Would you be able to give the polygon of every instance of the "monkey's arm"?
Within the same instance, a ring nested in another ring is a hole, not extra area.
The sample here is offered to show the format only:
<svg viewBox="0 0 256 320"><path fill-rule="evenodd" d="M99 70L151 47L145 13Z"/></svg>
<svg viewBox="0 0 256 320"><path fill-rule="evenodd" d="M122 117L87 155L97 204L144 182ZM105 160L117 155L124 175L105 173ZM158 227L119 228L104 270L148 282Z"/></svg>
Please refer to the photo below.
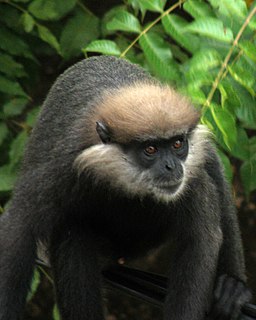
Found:
<svg viewBox="0 0 256 320"><path fill-rule="evenodd" d="M13 209L9 209L0 219L0 271L1 278L0 285L0 320L16 320L23 310L33 274L33 270L36 253L36 246L30 229L20 225L15 224L20 220L18 219L9 219L9 215L13 214Z"/></svg>
<svg viewBox="0 0 256 320"><path fill-rule="evenodd" d="M245 303L251 301L252 295L246 284L246 278L242 243L240 235L236 213L232 205L231 198L228 202L229 192L227 188L221 199L222 211L222 219L223 241L220 251L217 274L217 281L215 286L213 306L209 318L210 320L225 319L236 319L239 317L241 308Z"/></svg>
<svg viewBox="0 0 256 320"><path fill-rule="evenodd" d="M50 259L54 275L56 289L57 301L62 320L80 320L84 319L103 320L103 316L100 291L101 274L98 265L96 253L95 242L91 236L87 232L79 230L79 228L71 228L70 230L61 227L54 234L54 238L51 239L52 243L50 247Z"/></svg>
<svg viewBox="0 0 256 320"><path fill-rule="evenodd" d="M55 199L59 189L53 189L56 180L54 174L57 170L53 167L51 172L41 168L34 168L29 171L24 171L17 182L12 200L10 206L0 219L0 320L17 320L21 314L26 301L26 297L30 287L30 283L32 278L37 248L37 241L47 239L55 222L58 221L58 205L55 204Z"/></svg>
<svg viewBox="0 0 256 320"><path fill-rule="evenodd" d="M230 276L234 277L243 281L246 281L244 257L243 248L240 233L238 220L233 198L231 192L230 187L225 178L225 174L222 166L214 148L209 144L209 151L205 167L210 178L216 187L219 205L220 207L220 225L223 235L223 240L220 252L217 274L220 275L226 273Z"/></svg>
<svg viewBox="0 0 256 320"><path fill-rule="evenodd" d="M213 298L213 302L210 314L207 319L211 320L226 319L238 319L241 314L241 307L246 303L250 302L252 298L252 294L246 285L246 279L242 246L238 225L236 214L233 208L229 207L230 203L227 203L225 196L222 200L224 205L226 203L226 208L221 212L225 214L222 219L222 227L224 234L222 246L220 252L218 265L217 276Z"/></svg>
<svg viewBox="0 0 256 320"><path fill-rule="evenodd" d="M12 201L10 206L4 214L0 218L0 274L1 278L0 285L0 320L17 320L22 313L30 286L33 273L34 263L36 255L36 245L32 229L27 216L28 212L32 210L32 206L26 201L26 197L21 190Z"/></svg>
<svg viewBox="0 0 256 320"><path fill-rule="evenodd" d="M213 151L211 158L207 165L207 170L216 185L218 191L221 214L221 227L223 234L223 241L220 251L217 272L217 276L214 293L214 300L212 310L209 319L221 319L220 315L226 316L232 319L236 319L238 317L242 305L251 300L251 294L249 290L246 286L246 279L244 258L243 249L240 233L238 220L230 189L224 177L223 170L221 165L215 153ZM220 172L222 174L216 174L216 172Z"/></svg>
<svg viewBox="0 0 256 320"><path fill-rule="evenodd" d="M182 320L203 320L210 306L219 251L222 240L222 235L219 226L219 209L216 197L216 190L213 184L208 181L207 175L202 174L202 177L191 184L188 199L183 200L183 205L178 212L176 218L179 224L176 228L177 232L177 242L176 253L171 262L171 267L169 279L169 288L165 304L165 320Z"/></svg>

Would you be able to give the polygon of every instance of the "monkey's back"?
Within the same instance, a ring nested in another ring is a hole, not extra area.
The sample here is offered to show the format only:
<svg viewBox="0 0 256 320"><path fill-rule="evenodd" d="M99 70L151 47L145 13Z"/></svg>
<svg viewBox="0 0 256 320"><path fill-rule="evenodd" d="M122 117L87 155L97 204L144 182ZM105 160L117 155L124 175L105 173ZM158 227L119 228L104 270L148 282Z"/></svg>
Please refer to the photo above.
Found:
<svg viewBox="0 0 256 320"><path fill-rule="evenodd" d="M124 60L109 56L101 56L87 59L79 62L64 72L56 81L52 87L44 103L37 122L33 131L25 154L24 169L44 162L53 160L63 155L63 161L66 154L75 153L80 151L81 147L85 147L81 134L81 119L85 118L90 109L97 105L105 93L136 82L145 81L153 81L151 77L141 68Z"/></svg>

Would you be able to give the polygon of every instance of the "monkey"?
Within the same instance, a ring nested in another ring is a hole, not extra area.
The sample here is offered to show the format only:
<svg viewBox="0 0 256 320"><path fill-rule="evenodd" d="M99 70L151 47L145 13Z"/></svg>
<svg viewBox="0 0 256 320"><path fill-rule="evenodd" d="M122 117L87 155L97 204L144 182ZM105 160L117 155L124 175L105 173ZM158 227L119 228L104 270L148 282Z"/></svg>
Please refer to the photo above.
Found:
<svg viewBox="0 0 256 320"><path fill-rule="evenodd" d="M104 318L101 299L101 270L121 257L132 260L171 241L175 244L175 251L170 257L168 293L164 305L164 320L236 319L239 315L241 305L250 299L250 293L246 286L245 266L240 233L232 196L213 142L207 130L200 123L200 111L193 106L188 99L169 86L152 77L139 66L122 59L108 56L86 58L72 66L59 77L50 89L28 143L10 204L0 220L0 320L15 320L20 319L30 285L39 243L46 246L53 272L57 302L62 320L100 320Z"/></svg>

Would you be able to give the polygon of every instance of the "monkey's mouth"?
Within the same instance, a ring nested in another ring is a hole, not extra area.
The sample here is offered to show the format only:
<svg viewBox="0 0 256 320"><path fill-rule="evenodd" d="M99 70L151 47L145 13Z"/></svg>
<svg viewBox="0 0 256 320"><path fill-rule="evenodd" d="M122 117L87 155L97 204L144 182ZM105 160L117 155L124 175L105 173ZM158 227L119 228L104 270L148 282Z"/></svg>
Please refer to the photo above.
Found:
<svg viewBox="0 0 256 320"><path fill-rule="evenodd" d="M179 188L181 186L182 182L177 182L179 183L171 184L161 184L155 185L155 187L158 191L159 192L163 193L172 194L176 192Z"/></svg>

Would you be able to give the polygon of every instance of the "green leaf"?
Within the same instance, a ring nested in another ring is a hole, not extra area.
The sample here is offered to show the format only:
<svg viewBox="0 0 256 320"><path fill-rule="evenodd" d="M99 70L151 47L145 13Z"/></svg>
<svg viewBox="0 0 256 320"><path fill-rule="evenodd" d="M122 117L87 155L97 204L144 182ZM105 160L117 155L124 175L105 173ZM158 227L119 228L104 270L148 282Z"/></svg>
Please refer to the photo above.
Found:
<svg viewBox="0 0 256 320"><path fill-rule="evenodd" d="M222 61L220 56L216 50L214 49L208 48L204 48L204 49L197 51L193 56L188 62L185 67L188 69L188 72L195 72L202 71L206 72L213 68L218 67L221 63Z"/></svg>
<svg viewBox="0 0 256 320"><path fill-rule="evenodd" d="M252 159L243 163L240 169L240 173L242 181L246 193L248 196L250 192L255 190L256 188L256 159L255 154Z"/></svg>
<svg viewBox="0 0 256 320"><path fill-rule="evenodd" d="M118 56L122 53L121 52L117 45L114 41L108 40L94 40L96 41L91 42L87 47L82 50L85 52L96 52L101 53L107 55L111 55Z"/></svg>
<svg viewBox="0 0 256 320"><path fill-rule="evenodd" d="M219 130L216 126L215 122L214 121L210 112L210 110L208 107L203 114L202 113L201 120L200 118L202 124L209 128L209 129L213 134L215 131L215 127L216 127L218 131Z"/></svg>
<svg viewBox="0 0 256 320"><path fill-rule="evenodd" d="M10 95L14 95L27 97L26 93L24 92L22 88L18 82L12 81L0 75L0 92L2 92Z"/></svg>
<svg viewBox="0 0 256 320"><path fill-rule="evenodd" d="M236 126L235 119L231 113L228 110L224 109L217 105L213 104L212 103L210 107L211 113L217 126L221 132L223 136L223 139L225 143L229 149L232 149L237 140L237 130Z"/></svg>
<svg viewBox="0 0 256 320"><path fill-rule="evenodd" d="M149 32L143 35L139 40L139 43L141 47L150 66L156 75L157 74L160 78L170 81L178 80L180 76L177 64L173 59L171 50L169 45L163 39L159 34L153 32Z"/></svg>
<svg viewBox="0 0 256 320"><path fill-rule="evenodd" d="M69 19L62 32L60 39L61 52L65 59L70 59L71 57L75 57L81 54L82 49L92 41L98 38L100 33L99 20L98 18L92 15L82 11L77 11L74 16Z"/></svg>
<svg viewBox="0 0 256 320"><path fill-rule="evenodd" d="M124 11L127 8L123 5L119 5L112 8L104 14L103 18L101 20L101 31L103 38L111 34L114 34L115 32L108 29L107 28L107 24L120 12Z"/></svg>
<svg viewBox="0 0 256 320"><path fill-rule="evenodd" d="M34 19L28 12L24 12L21 17L21 20L24 27L24 30L29 33L30 32L33 30L35 24L35 20Z"/></svg>
<svg viewBox="0 0 256 320"><path fill-rule="evenodd" d="M189 96L189 97L194 104L199 105L203 105L206 99L206 97L204 93L201 89L196 86L193 85L193 83L191 83L181 90L185 95Z"/></svg>
<svg viewBox="0 0 256 320"><path fill-rule="evenodd" d="M246 88L249 93L253 96L255 95L255 93L253 89L253 85L255 84L255 79L254 75L250 72L250 70L244 68L244 67L237 64L236 64L232 66L228 65L227 67L229 72L233 78L235 80L245 88Z"/></svg>
<svg viewBox="0 0 256 320"><path fill-rule="evenodd" d="M29 112L27 114L26 120L26 124L32 128L33 128L36 122L40 111L40 107L36 107L34 108Z"/></svg>
<svg viewBox="0 0 256 320"><path fill-rule="evenodd" d="M218 154L221 159L223 166L224 166L225 174L226 177L230 183L232 182L233 174L233 172L231 164L229 158L222 152L218 149Z"/></svg>
<svg viewBox="0 0 256 320"><path fill-rule="evenodd" d="M206 108L203 113L201 118L201 122L207 126L211 131L214 134L216 142L222 147L225 151L230 152L230 149L229 149L224 141L223 135L219 128L218 127L212 115L210 108Z"/></svg>
<svg viewBox="0 0 256 320"><path fill-rule="evenodd" d="M106 26L108 30L119 30L123 31L128 32L140 33L141 29L141 27L139 21L135 16L130 13L127 12L127 11L121 10L123 11L118 11L114 18L109 22L108 22Z"/></svg>
<svg viewBox="0 0 256 320"><path fill-rule="evenodd" d="M226 91L223 85L221 84L223 83L219 83L218 86L219 87L217 87L221 94L221 105L224 109L225 107L225 103L227 100L228 96Z"/></svg>
<svg viewBox="0 0 256 320"><path fill-rule="evenodd" d="M194 72L184 72L185 76L186 79L189 86L191 85L194 87L199 89L205 86L206 86L210 87L212 84L216 76L216 71L214 72L215 71L207 72L209 73L202 71L198 70Z"/></svg>
<svg viewBox="0 0 256 320"><path fill-rule="evenodd" d="M184 48L190 52L192 53L196 51L198 49L199 45L199 41L197 37L193 35L190 35L184 34L184 30L189 24L188 22L179 16L178 16L174 14L170 14L168 15L163 17L162 19L162 23L165 30L168 35Z"/></svg>
<svg viewBox="0 0 256 320"><path fill-rule="evenodd" d="M172 43L170 45L172 53L174 57L174 59L175 59L180 62L181 65L189 60L189 58L190 58L188 53L183 50L179 45Z"/></svg>
<svg viewBox="0 0 256 320"><path fill-rule="evenodd" d="M225 28L222 22L216 18L210 17L203 17L205 18L200 18L192 22L187 25L184 31L187 32L197 33L197 34L226 43L231 43L233 40L233 34L231 29L227 28Z"/></svg>
<svg viewBox="0 0 256 320"><path fill-rule="evenodd" d="M212 8L205 2L198 0L189 0L184 3L183 7L190 15L196 19L198 18L209 17L214 17L214 14Z"/></svg>
<svg viewBox="0 0 256 320"><path fill-rule="evenodd" d="M60 54L60 46L56 38L51 32L49 29L44 26L40 25L37 25L37 27L39 35L40 38L47 43L52 47Z"/></svg>
<svg viewBox="0 0 256 320"><path fill-rule="evenodd" d="M3 111L6 117L11 117L16 116L22 114L22 113L26 106L29 100L27 98L19 97L15 97L7 102L3 107Z"/></svg>
<svg viewBox="0 0 256 320"><path fill-rule="evenodd" d="M233 83L230 82L228 77L227 77L221 81L218 86L218 90L220 91L221 95L221 104L223 108L227 108L231 113L235 113L235 108L240 106L241 105L241 101L239 97L239 92L234 88Z"/></svg>
<svg viewBox="0 0 256 320"><path fill-rule="evenodd" d="M233 105L234 110L237 117L242 123L245 128L252 129L256 129L256 106L255 108L256 103L255 98L251 96L251 94L238 84L234 82L233 87L234 85L234 90L237 92L237 96L240 102L241 103Z"/></svg>
<svg viewBox="0 0 256 320"><path fill-rule="evenodd" d="M231 28L233 32L233 34L237 34L246 18L247 13L246 2L245 0L222 0L224 1L216 0L209 0L209 1L214 8L213 12L215 12L217 18L221 21L222 21L225 26ZM248 29L246 29L244 33L245 34L246 34Z"/></svg>
<svg viewBox="0 0 256 320"><path fill-rule="evenodd" d="M3 1L0 1L0 6L1 4L0 12L2 13L3 11L3 14L0 14L1 28L6 25L9 29L10 30L17 32L21 31L20 30L20 16L21 14L16 8L3 4Z"/></svg>
<svg viewBox="0 0 256 320"><path fill-rule="evenodd" d="M3 122L0 122L0 145L1 145L7 136L8 134L8 129L7 125Z"/></svg>
<svg viewBox="0 0 256 320"><path fill-rule="evenodd" d="M255 156L256 152L256 136L253 136L253 137L249 139L250 152L250 156L253 157L254 154Z"/></svg>
<svg viewBox="0 0 256 320"><path fill-rule="evenodd" d="M246 132L243 128L237 128L237 140L236 142L231 150L231 154L235 157L242 160L248 160L250 156L250 146L249 139Z"/></svg>
<svg viewBox="0 0 256 320"><path fill-rule="evenodd" d="M145 16L146 10L143 5L142 5L140 0L127 0L127 4L133 8L136 15L138 16L139 12L140 10L141 12L142 20L143 20Z"/></svg>
<svg viewBox="0 0 256 320"><path fill-rule="evenodd" d="M238 43L239 46L247 56L255 62L256 62L256 45L251 42L247 40L245 40Z"/></svg>
<svg viewBox="0 0 256 320"><path fill-rule="evenodd" d="M66 1L58 0L33 0L33 2L29 5L28 9L36 18L44 20L57 20L63 17L64 16L73 9L76 3L76 0L64 0Z"/></svg>
<svg viewBox="0 0 256 320"><path fill-rule="evenodd" d="M28 136L27 132L23 131L22 132L18 134L18 135L11 144L9 153L10 161L10 167L12 170L17 167L16 166L20 164L20 162L23 157L25 147L28 137Z"/></svg>
<svg viewBox="0 0 256 320"><path fill-rule="evenodd" d="M13 188L16 178L16 174L9 169L11 168L7 165L0 167L0 192L4 192L11 191Z"/></svg>
<svg viewBox="0 0 256 320"><path fill-rule="evenodd" d="M210 4L217 10L219 11L222 16L228 16L232 17L233 21L236 17L237 20L238 18L241 23L245 20L247 14L247 10L246 3L244 0L232 0L234 1L228 0L209 0Z"/></svg>
<svg viewBox="0 0 256 320"><path fill-rule="evenodd" d="M56 304L55 303L53 310L53 320L61 320L58 308Z"/></svg>
<svg viewBox="0 0 256 320"><path fill-rule="evenodd" d="M166 0L140 0L139 3L140 3L140 7L142 11L145 10L145 11L148 10L150 11L162 13L164 9L166 2Z"/></svg>
<svg viewBox="0 0 256 320"><path fill-rule="evenodd" d="M36 61L36 58L35 58L30 50L29 46L22 40L20 36L17 35L3 26L1 26L0 31L0 48L5 51L11 54L12 55L18 56L22 56L33 60Z"/></svg>
<svg viewBox="0 0 256 320"><path fill-rule="evenodd" d="M23 65L15 61L13 57L7 54L1 53L0 54L0 71L10 77L17 77L17 78L26 76L26 71L25 73L24 69Z"/></svg>
<svg viewBox="0 0 256 320"><path fill-rule="evenodd" d="M242 122L244 127L248 128L249 129L256 129L256 116L255 99L254 101L254 105L251 106L251 107L248 105L242 105L236 108L236 114L239 120L240 119Z"/></svg>
<svg viewBox="0 0 256 320"><path fill-rule="evenodd" d="M138 53L138 52L135 47L131 47L126 54L125 57L127 59L131 62L137 64L143 65L144 61L145 63L145 58L143 54L144 53ZM119 35L115 40L118 47L121 51L122 52L127 49L127 48L131 43L129 39L122 35Z"/></svg>
<svg viewBox="0 0 256 320"><path fill-rule="evenodd" d="M31 287L29 293L27 297L27 301L31 300L33 297L40 283L40 274L36 268L34 271Z"/></svg>
<svg viewBox="0 0 256 320"><path fill-rule="evenodd" d="M248 25L249 28L254 31L256 30L256 16L254 15L250 21ZM252 7L253 9L253 6Z"/></svg>

